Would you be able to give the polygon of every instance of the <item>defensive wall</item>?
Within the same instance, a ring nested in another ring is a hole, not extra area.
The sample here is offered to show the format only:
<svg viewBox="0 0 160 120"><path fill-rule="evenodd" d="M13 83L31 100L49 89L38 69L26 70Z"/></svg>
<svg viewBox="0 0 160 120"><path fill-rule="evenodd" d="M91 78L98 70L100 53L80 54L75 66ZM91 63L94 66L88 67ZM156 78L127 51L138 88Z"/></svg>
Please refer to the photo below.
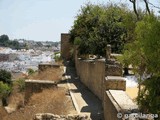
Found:
<svg viewBox="0 0 160 120"><path fill-rule="evenodd" d="M69 43L70 35L71 34L66 33L62 33L61 36L61 54L62 58L66 60L70 59L71 55L70 54L71 46L73 46Z"/></svg>
<svg viewBox="0 0 160 120"><path fill-rule="evenodd" d="M50 88L54 88L58 85L53 81L39 80L25 80L25 100L24 98L25 101L23 102L27 103L30 97L35 93L41 92L42 90L48 88L46 89Z"/></svg>
<svg viewBox="0 0 160 120"><path fill-rule="evenodd" d="M38 67L38 71L39 73L45 71L47 69L56 69L54 70L58 69L56 70L60 69L61 66L57 64L55 64L43 63L44 64L39 64Z"/></svg>
<svg viewBox="0 0 160 120"><path fill-rule="evenodd" d="M103 98L102 93L103 95L103 90L102 85L103 87L103 82L105 75L105 61L103 60L84 60L78 59L76 63L76 68L77 74L80 78L81 82L85 84L94 94L98 96L98 98L102 100Z"/></svg>
<svg viewBox="0 0 160 120"><path fill-rule="evenodd" d="M81 58L79 58L78 53L78 47L75 46L74 49L75 65L77 74L79 77L82 83L88 87L102 102L104 113L105 120L122 120L122 117L126 112L131 114L135 112L135 110L138 110L138 106L129 98L125 91L126 89L126 82L124 78L122 76L122 68L121 64L116 61L115 56L114 54L111 54L111 46L107 45L106 53L106 57L102 59L91 59L85 60ZM68 52L69 55L69 51L64 51L66 52L61 51L62 56L63 55L67 52ZM122 114L122 116L117 117L118 112ZM67 41L66 39L61 38L62 42ZM60 48L64 50L66 48ZM63 47L63 46L64 45L60 46ZM68 46L69 47L72 45Z"/></svg>
<svg viewBox="0 0 160 120"><path fill-rule="evenodd" d="M32 95L32 94L40 92L44 89L49 88L55 88L57 87L57 83L53 81L47 80L26 80L25 83L25 103L27 103L29 99ZM62 70L61 65L55 64L44 63L46 64L39 64L38 68L38 72L40 72L37 74L40 74L44 71L48 69L61 70L61 68Z"/></svg>

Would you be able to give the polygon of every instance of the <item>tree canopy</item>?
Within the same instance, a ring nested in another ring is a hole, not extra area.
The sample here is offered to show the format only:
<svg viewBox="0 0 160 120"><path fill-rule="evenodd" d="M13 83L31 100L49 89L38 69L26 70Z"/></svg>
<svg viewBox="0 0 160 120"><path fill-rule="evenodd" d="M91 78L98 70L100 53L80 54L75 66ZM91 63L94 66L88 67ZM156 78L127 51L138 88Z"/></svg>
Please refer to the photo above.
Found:
<svg viewBox="0 0 160 120"><path fill-rule="evenodd" d="M14 40L15 41L11 41L8 36L9 35L1 35L0 38L0 46L5 47L9 47L13 49L20 49L20 47L19 42Z"/></svg>
<svg viewBox="0 0 160 120"><path fill-rule="evenodd" d="M79 53L81 54L85 54L87 53L92 54L96 54L104 56L105 55L105 51L107 44L111 44L112 48L112 51L116 53L121 53L122 50L125 43L132 40L134 36L130 33L133 33L135 27L136 19L136 18L133 12L129 11L124 5L120 6L112 4L106 6L104 5L99 5L87 4L81 8L80 12L77 16L73 26L71 30L70 29L71 36L71 40L70 38L71 43L80 45L79 46Z"/></svg>
<svg viewBox="0 0 160 120"><path fill-rule="evenodd" d="M144 112L153 113L160 113L160 88L160 70L159 72L160 64L160 37L160 33L159 35L160 27L160 19L152 14L150 15L146 15L141 21L137 22L135 33L136 36L134 42L130 43L131 44L126 45L126 49L124 51L123 59L123 63L127 65L131 64L139 77L139 84L141 84L145 85L141 88L140 86L139 94L137 99L140 107ZM142 81L142 76L146 75L144 76Z"/></svg>

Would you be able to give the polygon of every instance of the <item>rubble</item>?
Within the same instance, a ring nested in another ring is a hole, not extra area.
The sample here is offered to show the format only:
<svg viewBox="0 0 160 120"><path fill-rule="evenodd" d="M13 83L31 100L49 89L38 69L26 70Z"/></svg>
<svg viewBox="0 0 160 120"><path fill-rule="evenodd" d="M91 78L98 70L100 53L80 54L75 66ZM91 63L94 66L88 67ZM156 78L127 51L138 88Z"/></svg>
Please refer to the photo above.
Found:
<svg viewBox="0 0 160 120"><path fill-rule="evenodd" d="M87 115L81 114L71 115L73 114L67 115L56 115L49 113L39 113L35 115L33 119L34 120L91 120Z"/></svg>

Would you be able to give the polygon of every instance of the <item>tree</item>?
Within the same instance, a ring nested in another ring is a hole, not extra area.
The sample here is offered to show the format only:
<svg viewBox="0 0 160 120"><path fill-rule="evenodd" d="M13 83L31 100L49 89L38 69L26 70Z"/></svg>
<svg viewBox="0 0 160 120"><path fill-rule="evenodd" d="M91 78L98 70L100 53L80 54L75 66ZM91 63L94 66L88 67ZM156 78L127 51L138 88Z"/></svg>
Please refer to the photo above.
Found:
<svg viewBox="0 0 160 120"><path fill-rule="evenodd" d="M143 0L145 4L147 12L149 13L147 14L151 14L150 9L148 4L148 0Z"/></svg>
<svg viewBox="0 0 160 120"><path fill-rule="evenodd" d="M159 72L160 64L160 37L160 33L159 35L160 27L160 22L158 18L152 14L150 15L146 15L143 19L142 21L137 22L137 25L135 30L136 36L136 37L135 41L127 45L122 58L123 63L129 65L130 63L133 67L136 73L139 77L138 79L139 85L139 92L137 100L140 107L143 112L150 113L160 113L160 88L159 90L160 84L160 70ZM140 86L143 85L143 87Z"/></svg>
<svg viewBox="0 0 160 120"><path fill-rule="evenodd" d="M18 41L14 40L15 41L10 41L9 39L8 44L6 47L9 47L13 49L20 49L20 45Z"/></svg>
<svg viewBox="0 0 160 120"><path fill-rule="evenodd" d="M135 0L129 0L133 5L133 9L136 15L138 20L140 20L140 14L138 12L136 5L137 1ZM149 6L149 4L150 4L154 7L157 7L155 6L151 3L148 1L150 0L141 0L145 3L145 7L148 14L150 15L151 13Z"/></svg>
<svg viewBox="0 0 160 120"><path fill-rule="evenodd" d="M28 50L29 48L29 46L26 42L24 45L24 49Z"/></svg>
<svg viewBox="0 0 160 120"><path fill-rule="evenodd" d="M133 5L133 9L136 15L138 20L139 20L139 16L136 6L136 0L129 0Z"/></svg>
<svg viewBox="0 0 160 120"><path fill-rule="evenodd" d="M11 43L11 48L16 49L20 49L20 45L18 41L14 40L15 41L10 41Z"/></svg>
<svg viewBox="0 0 160 120"><path fill-rule="evenodd" d="M0 38L0 44L1 46L5 46L6 47L7 46L9 41L9 37L6 35L1 35Z"/></svg>
<svg viewBox="0 0 160 120"><path fill-rule="evenodd" d="M2 70L1 68L0 73L0 81L2 81L4 83L11 85L12 84L11 77L12 77L10 72L9 72L5 70Z"/></svg>
<svg viewBox="0 0 160 120"><path fill-rule="evenodd" d="M18 41L14 40L14 41L9 40L9 37L6 35L1 35L0 38L0 46L7 47L9 47L13 49L20 49L20 45Z"/></svg>
<svg viewBox="0 0 160 120"><path fill-rule="evenodd" d="M117 53L121 53L122 50L124 45L127 41L132 40L133 36L129 36L131 35L129 32L133 31L135 27L135 18L132 12L128 10L125 6L119 6L111 4L107 6L103 5L98 5L86 4L83 8L82 6L80 13L78 14L73 26L70 32L71 34L71 40L70 38L71 43L78 43L79 45L79 53L82 54L93 54L105 56L105 51L107 44L111 44L113 52Z"/></svg>

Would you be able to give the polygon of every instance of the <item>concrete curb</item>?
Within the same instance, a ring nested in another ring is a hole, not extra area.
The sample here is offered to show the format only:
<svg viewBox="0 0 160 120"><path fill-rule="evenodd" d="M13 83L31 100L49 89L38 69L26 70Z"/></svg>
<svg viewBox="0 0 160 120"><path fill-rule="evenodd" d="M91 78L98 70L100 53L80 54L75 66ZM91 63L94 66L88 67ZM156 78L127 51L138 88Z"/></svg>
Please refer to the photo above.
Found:
<svg viewBox="0 0 160 120"><path fill-rule="evenodd" d="M71 88L69 82L68 84L68 79L67 81L67 85L69 89L69 92L70 95L75 108L78 114L80 114L80 110L75 98L71 90L70 89Z"/></svg>

